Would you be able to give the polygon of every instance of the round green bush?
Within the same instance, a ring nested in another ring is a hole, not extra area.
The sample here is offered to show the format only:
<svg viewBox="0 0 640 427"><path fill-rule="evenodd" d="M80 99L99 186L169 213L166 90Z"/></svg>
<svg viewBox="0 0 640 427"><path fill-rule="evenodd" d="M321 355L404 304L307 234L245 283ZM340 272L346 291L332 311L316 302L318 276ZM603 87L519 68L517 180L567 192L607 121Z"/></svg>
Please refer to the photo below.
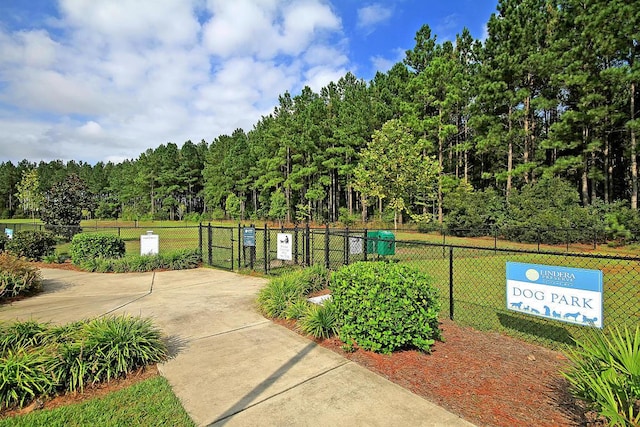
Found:
<svg viewBox="0 0 640 427"><path fill-rule="evenodd" d="M418 270L404 265L384 262L360 262L342 268L334 273L330 287L340 325L340 338L348 344L356 343L361 348L387 354L399 349L412 348L428 351L436 339L441 339L438 318L440 305L437 288L431 285L431 278Z"/></svg>
<svg viewBox="0 0 640 427"><path fill-rule="evenodd" d="M125 255L125 244L123 239L118 236L106 234L76 234L72 239L69 252L73 263L77 265L89 260L99 259L109 259L120 258Z"/></svg>
<svg viewBox="0 0 640 427"><path fill-rule="evenodd" d="M56 240L53 234L47 231L23 230L15 233L12 239L8 240L5 245L5 250L19 257L37 261L48 255L53 254L55 250Z"/></svg>

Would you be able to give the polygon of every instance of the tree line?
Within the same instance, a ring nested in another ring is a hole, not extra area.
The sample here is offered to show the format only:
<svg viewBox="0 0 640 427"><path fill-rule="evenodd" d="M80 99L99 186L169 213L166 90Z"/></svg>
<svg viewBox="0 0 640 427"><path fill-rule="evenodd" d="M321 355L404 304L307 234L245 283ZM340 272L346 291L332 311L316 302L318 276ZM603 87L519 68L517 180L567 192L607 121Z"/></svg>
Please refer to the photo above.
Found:
<svg viewBox="0 0 640 427"><path fill-rule="evenodd" d="M197 218L227 215L234 218L329 221L380 218L401 221L457 223L464 212L476 211L473 226L490 225L509 213L525 193L552 199L555 193L540 193L538 189L558 190L549 180L560 180L572 195L562 199L573 205L608 212L622 206L635 213L638 207L638 82L640 78L640 2L624 0L501 0L487 24L487 40L475 40L465 28L453 40L440 41L426 24L416 32L414 47L406 52L405 59L367 82L350 73L315 92L306 86L299 94L283 93L272 113L263 117L248 131L237 129L230 135L221 135L209 142L166 143L121 163L32 162L0 163L0 215L27 215L36 208L18 198L20 184L28 172L36 169L40 194L71 173L78 175L97 198L88 215L107 218Z"/></svg>

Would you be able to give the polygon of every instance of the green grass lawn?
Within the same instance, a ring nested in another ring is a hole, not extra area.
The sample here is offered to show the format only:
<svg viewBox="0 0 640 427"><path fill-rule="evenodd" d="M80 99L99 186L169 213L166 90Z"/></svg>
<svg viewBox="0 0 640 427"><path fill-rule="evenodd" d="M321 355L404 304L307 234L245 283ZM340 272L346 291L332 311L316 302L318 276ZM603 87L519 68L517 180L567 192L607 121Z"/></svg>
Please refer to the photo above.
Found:
<svg viewBox="0 0 640 427"><path fill-rule="evenodd" d="M603 315L605 326L632 326L640 322L640 267L636 261L587 258L565 255L531 254L509 253L467 249L455 249L453 266L454 302L454 317L457 322L483 330L497 330L555 347L559 344L568 344L584 335L590 328L528 315L508 310L506 306L506 261L601 270L604 276ZM444 317L449 315L449 254L436 247L429 249L406 248L401 245L393 258L399 262L407 263L431 275L442 296Z"/></svg>
<svg viewBox="0 0 640 427"><path fill-rule="evenodd" d="M179 401L172 392L168 382L161 375L112 393L106 396L71 405L48 410L36 411L26 415L0 419L0 427L37 426L47 427L94 426L189 426L195 425L182 407Z"/></svg>

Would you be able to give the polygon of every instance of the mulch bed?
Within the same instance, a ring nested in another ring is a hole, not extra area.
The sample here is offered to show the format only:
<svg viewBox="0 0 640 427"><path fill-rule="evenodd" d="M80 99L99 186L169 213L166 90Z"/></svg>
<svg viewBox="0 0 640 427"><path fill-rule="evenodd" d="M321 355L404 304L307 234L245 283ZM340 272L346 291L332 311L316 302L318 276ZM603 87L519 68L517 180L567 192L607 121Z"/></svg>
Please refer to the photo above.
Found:
<svg viewBox="0 0 640 427"><path fill-rule="evenodd" d="M319 344L413 392L480 426L510 427L515 426L563 426L600 425L571 396L567 390L567 383L559 373L568 366L568 361L562 353L534 345L494 332L485 332L462 326L445 319L441 325L445 342L435 342L430 354L412 350L396 352L390 355L383 355L359 349L353 352L345 352L342 348L343 343L337 338L314 340ZM279 320L279 324L295 330L295 322Z"/></svg>

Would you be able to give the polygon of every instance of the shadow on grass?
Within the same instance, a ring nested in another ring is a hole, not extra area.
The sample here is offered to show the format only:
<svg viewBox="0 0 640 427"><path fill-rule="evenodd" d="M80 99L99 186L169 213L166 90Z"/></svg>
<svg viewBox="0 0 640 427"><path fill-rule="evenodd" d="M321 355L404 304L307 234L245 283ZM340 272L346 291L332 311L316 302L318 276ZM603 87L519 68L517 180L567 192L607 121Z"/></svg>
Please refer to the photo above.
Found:
<svg viewBox="0 0 640 427"><path fill-rule="evenodd" d="M517 331L521 333L562 344L574 345L574 336L564 327L548 324L531 319L521 317L505 313L496 313L500 323L503 327Z"/></svg>

